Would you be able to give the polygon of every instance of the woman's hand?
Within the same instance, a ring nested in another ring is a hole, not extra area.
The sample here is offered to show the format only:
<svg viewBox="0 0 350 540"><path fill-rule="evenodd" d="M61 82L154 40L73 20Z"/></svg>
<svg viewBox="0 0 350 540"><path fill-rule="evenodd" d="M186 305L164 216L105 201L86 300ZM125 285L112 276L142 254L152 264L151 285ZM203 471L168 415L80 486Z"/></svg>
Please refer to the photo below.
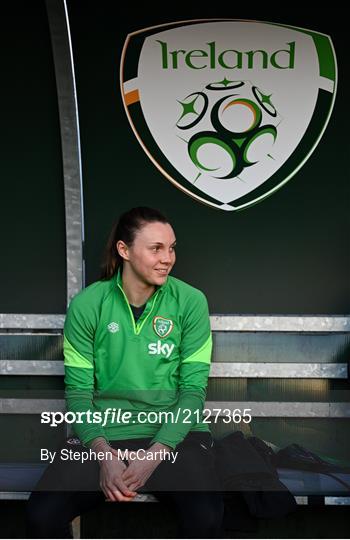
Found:
<svg viewBox="0 0 350 540"><path fill-rule="evenodd" d="M169 447L161 443L156 443L146 450L149 452L153 452L154 456L153 460L145 460L135 459L130 462L128 467L124 471L122 475L122 479L130 490L136 490L144 485L162 460L159 450L165 450L170 451Z"/></svg>
<svg viewBox="0 0 350 540"><path fill-rule="evenodd" d="M100 461L100 486L109 501L131 501L136 496L136 492L129 489L123 480L122 476L127 467L122 461L118 459L118 455L117 451L110 447L104 439L96 439L91 445L92 449L97 452L110 452L112 455L112 459L105 459Z"/></svg>
<svg viewBox="0 0 350 540"><path fill-rule="evenodd" d="M109 501L131 501L136 496L136 492L129 489L122 477L123 474L127 468L125 464L117 458L116 450L110 449L112 453L112 460L104 460L100 462L100 486Z"/></svg>

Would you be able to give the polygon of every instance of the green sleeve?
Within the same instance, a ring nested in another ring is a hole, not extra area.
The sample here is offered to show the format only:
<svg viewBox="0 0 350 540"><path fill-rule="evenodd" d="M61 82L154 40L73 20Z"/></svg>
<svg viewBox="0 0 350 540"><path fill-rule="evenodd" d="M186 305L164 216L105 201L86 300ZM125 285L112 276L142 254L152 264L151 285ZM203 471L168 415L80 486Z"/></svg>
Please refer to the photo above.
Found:
<svg viewBox="0 0 350 540"><path fill-rule="evenodd" d="M64 327L64 356L65 378L65 394L67 411L71 411L75 413L91 411L92 414L95 411L93 403L94 391L94 339L95 329L97 325L97 315L94 308L89 305L80 293L71 302L67 314ZM104 431L100 423L87 423L85 414L82 418L83 423L77 423L71 424L75 433L85 445L97 437L102 437L106 438Z"/></svg>
<svg viewBox="0 0 350 540"><path fill-rule="evenodd" d="M174 448L183 440L194 425L201 419L205 401L211 359L212 345L208 307L205 296L201 293L191 300L191 306L185 319L184 324L180 349L181 360L179 381L178 400L176 404L172 409L173 417L177 421L164 423L151 442L160 442Z"/></svg>

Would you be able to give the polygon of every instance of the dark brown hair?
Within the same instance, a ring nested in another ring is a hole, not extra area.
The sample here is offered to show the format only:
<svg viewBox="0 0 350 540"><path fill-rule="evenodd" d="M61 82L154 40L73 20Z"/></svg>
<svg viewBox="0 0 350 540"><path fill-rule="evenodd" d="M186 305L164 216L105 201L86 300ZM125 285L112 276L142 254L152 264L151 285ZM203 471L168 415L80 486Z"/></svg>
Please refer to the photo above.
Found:
<svg viewBox="0 0 350 540"><path fill-rule="evenodd" d="M115 222L112 228L105 248L103 260L101 268L100 280L107 280L112 278L113 276L123 264L123 260L117 251L116 244L119 240L124 241L129 247L133 244L136 234L145 224L155 222L160 222L165 224L169 224L168 219L157 210L146 207L137 207L131 209L120 216L119 220Z"/></svg>

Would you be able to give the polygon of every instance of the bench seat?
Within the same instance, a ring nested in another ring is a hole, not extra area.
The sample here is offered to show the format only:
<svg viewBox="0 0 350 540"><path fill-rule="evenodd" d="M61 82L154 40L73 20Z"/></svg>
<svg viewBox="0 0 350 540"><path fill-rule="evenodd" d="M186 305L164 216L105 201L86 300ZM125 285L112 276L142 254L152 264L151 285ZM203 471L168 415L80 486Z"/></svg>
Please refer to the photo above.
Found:
<svg viewBox="0 0 350 540"><path fill-rule="evenodd" d="M350 497L350 489L347 489L345 485L328 475L323 473L285 468L278 468L279 480L285 485L294 496L310 496L314 495L323 496L327 496ZM28 492L32 491L43 473L48 464L44 463L2 463L0 466L0 491L5 499L5 492ZM350 473L337 473L334 475L350 486ZM150 500L148 496L139 494L137 501Z"/></svg>

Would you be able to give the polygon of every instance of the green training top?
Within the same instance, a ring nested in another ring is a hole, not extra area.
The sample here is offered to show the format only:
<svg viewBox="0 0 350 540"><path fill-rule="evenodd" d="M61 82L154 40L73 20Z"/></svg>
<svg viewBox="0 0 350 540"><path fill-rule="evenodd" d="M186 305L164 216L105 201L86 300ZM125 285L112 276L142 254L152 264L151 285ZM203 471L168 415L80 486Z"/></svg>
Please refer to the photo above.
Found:
<svg viewBox="0 0 350 540"><path fill-rule="evenodd" d="M141 316L136 323L126 296L123 290L121 276L119 271L111 280L96 282L79 292L71 301L64 326L64 361L67 410L80 414L73 426L76 434L85 445L97 437L103 437L107 440L152 437L152 442L160 442L174 448L183 440L189 431L209 431L208 424L201 421L211 360L212 341L207 301L202 292L180 280L169 276L164 284L156 290L147 303ZM166 410L173 414L165 416Z"/></svg>

